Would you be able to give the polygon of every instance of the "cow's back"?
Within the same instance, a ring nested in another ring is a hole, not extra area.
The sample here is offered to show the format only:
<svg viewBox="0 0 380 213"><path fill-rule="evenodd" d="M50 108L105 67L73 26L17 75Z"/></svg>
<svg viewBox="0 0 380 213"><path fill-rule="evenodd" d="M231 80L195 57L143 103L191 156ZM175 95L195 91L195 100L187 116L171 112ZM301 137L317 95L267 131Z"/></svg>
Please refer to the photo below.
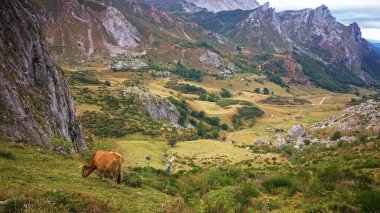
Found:
<svg viewBox="0 0 380 213"><path fill-rule="evenodd" d="M108 172L109 172L116 168L114 167L119 167L123 165L124 160L123 156L115 152L111 152L99 151L95 154L94 158L97 169L101 171Z"/></svg>

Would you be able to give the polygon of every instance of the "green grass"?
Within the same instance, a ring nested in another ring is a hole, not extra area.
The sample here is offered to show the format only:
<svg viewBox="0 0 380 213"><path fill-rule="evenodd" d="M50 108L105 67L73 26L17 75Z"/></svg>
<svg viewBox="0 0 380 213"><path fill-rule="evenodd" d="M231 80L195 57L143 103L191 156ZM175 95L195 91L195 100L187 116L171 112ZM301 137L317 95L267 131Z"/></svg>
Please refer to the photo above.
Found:
<svg viewBox="0 0 380 213"><path fill-rule="evenodd" d="M126 211L139 212L147 211L152 212L163 212L163 208L164 204L171 200L166 194L157 191L145 186L137 189L135 188L124 186L119 190L111 188L111 180L107 179L105 182L101 182L96 172L87 178L81 178L81 171L78 167L86 161L78 156L68 157L53 154L48 151L38 151L35 147L31 147L24 145L16 145L0 144L1 148L1 153L12 153L10 154L2 154L0 160L0 171L1 175L0 196L0 201L7 201L5 205L0 205L0 212L19 212L20 210L30 212L117 212L128 212ZM6 159L2 156L12 156L11 159Z"/></svg>

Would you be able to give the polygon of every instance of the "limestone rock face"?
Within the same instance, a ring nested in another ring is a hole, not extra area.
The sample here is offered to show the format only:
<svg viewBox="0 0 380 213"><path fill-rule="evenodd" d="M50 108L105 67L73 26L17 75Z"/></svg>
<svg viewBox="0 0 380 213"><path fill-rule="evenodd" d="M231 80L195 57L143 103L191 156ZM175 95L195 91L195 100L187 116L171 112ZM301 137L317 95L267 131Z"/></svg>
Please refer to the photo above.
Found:
<svg viewBox="0 0 380 213"><path fill-rule="evenodd" d="M122 47L133 48L138 46L141 41L139 37L139 35L137 29L128 22L125 18L116 8L112 7L108 7L106 11L106 15L104 19L102 21L104 27L108 34L115 39L118 45Z"/></svg>
<svg viewBox="0 0 380 213"><path fill-rule="evenodd" d="M156 120L165 121L176 127L180 127L179 126L178 122L180 114L176 108L172 103L167 100L153 94L149 92L143 90L137 87L127 87L124 94L126 98L132 98L135 100L135 104L137 109L140 113L148 116Z"/></svg>
<svg viewBox="0 0 380 213"><path fill-rule="evenodd" d="M0 116L0 136L8 138L13 141L18 141L36 144L51 148L51 140L55 137L62 137L72 142L76 151L81 152L87 149L81 127L76 119L72 96L70 95L69 90L61 70L55 66L49 54L45 40L41 36L41 32L39 24L36 17L24 7L27 3L16 0L8 0L0 3Z"/></svg>

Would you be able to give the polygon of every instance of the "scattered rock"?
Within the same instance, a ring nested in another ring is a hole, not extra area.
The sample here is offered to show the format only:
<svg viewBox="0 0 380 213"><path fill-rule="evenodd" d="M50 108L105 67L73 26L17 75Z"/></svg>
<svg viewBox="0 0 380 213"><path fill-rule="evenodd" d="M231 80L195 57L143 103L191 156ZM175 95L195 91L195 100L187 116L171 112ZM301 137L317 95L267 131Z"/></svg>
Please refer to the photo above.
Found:
<svg viewBox="0 0 380 213"><path fill-rule="evenodd" d="M254 144L263 144L268 145L271 143L269 141L262 139L258 138L254 140Z"/></svg>
<svg viewBox="0 0 380 213"><path fill-rule="evenodd" d="M287 135L292 138L299 137L307 138L308 136L304 128L300 125L295 125L288 130Z"/></svg>
<svg viewBox="0 0 380 213"><path fill-rule="evenodd" d="M366 102L359 105L350 107L345 110L340 114L331 118L311 126L311 130L329 129L349 132L366 130L375 134L380 134L380 106L379 102L371 99Z"/></svg>

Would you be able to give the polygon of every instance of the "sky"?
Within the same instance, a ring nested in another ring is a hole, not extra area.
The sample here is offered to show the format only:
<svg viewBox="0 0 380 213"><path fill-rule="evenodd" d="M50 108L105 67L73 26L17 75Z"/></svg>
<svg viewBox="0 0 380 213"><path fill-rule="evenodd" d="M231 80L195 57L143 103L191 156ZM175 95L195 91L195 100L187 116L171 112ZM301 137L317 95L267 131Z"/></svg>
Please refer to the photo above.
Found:
<svg viewBox="0 0 380 213"><path fill-rule="evenodd" d="M260 4L264 4L265 2L269 1L270 5L275 8L277 12L285 10L295 10L307 8L315 8L323 4L329 7L330 11L334 17L336 17L338 22L343 24L348 25L354 22L357 22L361 28L362 33L363 37L372 42L376 42L380 43L380 0L299 0L258 0Z"/></svg>

